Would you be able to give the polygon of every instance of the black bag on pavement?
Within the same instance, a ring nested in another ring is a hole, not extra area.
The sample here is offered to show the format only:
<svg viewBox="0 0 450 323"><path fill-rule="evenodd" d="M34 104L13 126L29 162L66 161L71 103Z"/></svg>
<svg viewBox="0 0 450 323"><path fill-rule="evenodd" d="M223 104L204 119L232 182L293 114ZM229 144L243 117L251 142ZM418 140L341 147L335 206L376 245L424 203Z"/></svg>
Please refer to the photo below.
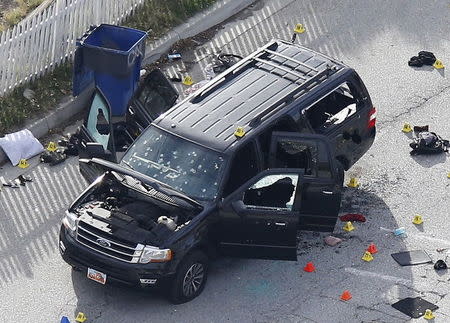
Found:
<svg viewBox="0 0 450 323"><path fill-rule="evenodd" d="M409 145L413 149L410 153L411 155L424 154L431 154L444 152L448 152L449 141L443 139L434 132L423 131L418 133L417 137L413 139L414 141Z"/></svg>

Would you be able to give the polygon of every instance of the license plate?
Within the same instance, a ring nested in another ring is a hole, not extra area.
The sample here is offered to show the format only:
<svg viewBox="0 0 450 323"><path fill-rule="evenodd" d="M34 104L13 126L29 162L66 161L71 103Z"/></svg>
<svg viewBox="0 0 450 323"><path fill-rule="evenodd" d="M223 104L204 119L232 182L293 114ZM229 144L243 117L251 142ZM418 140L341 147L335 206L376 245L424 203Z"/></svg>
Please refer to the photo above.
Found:
<svg viewBox="0 0 450 323"><path fill-rule="evenodd" d="M87 275L88 278L102 284L105 284L106 282L107 275L103 273L93 269L92 268L88 268Z"/></svg>

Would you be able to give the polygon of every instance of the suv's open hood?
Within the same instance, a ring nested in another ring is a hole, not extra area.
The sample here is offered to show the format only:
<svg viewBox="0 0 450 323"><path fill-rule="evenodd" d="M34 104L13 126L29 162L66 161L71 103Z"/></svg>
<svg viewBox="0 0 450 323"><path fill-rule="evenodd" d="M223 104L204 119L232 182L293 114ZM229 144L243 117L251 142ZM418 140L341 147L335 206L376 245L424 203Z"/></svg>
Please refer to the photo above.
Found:
<svg viewBox="0 0 450 323"><path fill-rule="evenodd" d="M111 170L115 172L130 176L171 197L177 197L184 200L192 205L196 207L203 207L200 203L192 199L186 195L179 192L173 189L169 186L150 177L144 174L138 172L129 168L124 167L118 164L107 161L102 159L96 158L90 159L79 159L79 163L85 163L90 165L94 164L99 166L106 171Z"/></svg>

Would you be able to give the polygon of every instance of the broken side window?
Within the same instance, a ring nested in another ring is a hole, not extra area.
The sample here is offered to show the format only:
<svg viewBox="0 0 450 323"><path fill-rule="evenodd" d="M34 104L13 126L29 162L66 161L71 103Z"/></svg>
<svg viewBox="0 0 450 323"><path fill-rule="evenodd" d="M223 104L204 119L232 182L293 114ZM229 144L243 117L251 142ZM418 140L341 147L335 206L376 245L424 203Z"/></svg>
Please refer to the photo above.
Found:
<svg viewBox="0 0 450 323"><path fill-rule="evenodd" d="M258 139L260 147L263 157L264 167L263 165L264 170L269 168L269 158L271 141L272 137L272 133L275 131L294 132L300 132L300 130L295 122L290 116L286 116L277 121L276 123L270 126L263 132L259 135Z"/></svg>
<svg viewBox="0 0 450 323"><path fill-rule="evenodd" d="M337 125L341 124L345 120L355 114L357 110L357 102L354 88L349 82L345 82L332 92L315 104L307 109L306 114L308 121L313 129L320 133L332 128Z"/></svg>
<svg viewBox="0 0 450 323"><path fill-rule="evenodd" d="M263 178L251 187L245 191L243 201L245 205L249 206L282 209L292 210L298 181L298 175L292 174L288 174L284 175L280 174L281 175L270 175Z"/></svg>
<svg viewBox="0 0 450 323"><path fill-rule="evenodd" d="M273 153L270 168L299 168L303 170L306 177L307 176L325 178L332 178L329 157L324 143L319 141L307 141L286 136L288 137L277 137L275 140Z"/></svg>
<svg viewBox="0 0 450 323"><path fill-rule="evenodd" d="M101 144L105 150L107 150L110 137L109 128L109 122L110 118L108 109L107 104L102 96L97 92L96 92L90 108L88 117L86 123L86 128L89 133L95 141Z"/></svg>

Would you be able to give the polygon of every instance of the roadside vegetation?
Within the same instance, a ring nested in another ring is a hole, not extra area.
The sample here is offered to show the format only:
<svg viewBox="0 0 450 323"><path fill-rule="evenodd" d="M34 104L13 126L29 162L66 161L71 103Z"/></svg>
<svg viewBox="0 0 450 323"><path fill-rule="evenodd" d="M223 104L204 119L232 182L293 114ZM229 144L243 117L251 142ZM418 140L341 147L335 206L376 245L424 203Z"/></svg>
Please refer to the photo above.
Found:
<svg viewBox="0 0 450 323"><path fill-rule="evenodd" d="M13 26L17 24L31 12L41 4L45 0L0 0L4 3L0 5L0 31L2 31Z"/></svg>
<svg viewBox="0 0 450 323"><path fill-rule="evenodd" d="M53 109L63 97L71 93L72 85L72 62L65 62L59 66L52 72L30 83L21 85L4 97L0 97L0 137L14 128L23 125L24 121L37 116L41 113ZM175 26L181 24L196 13L206 8L216 0L146 0L145 4L121 25L148 31L150 41L156 39ZM24 92L27 89L34 91L32 99L24 97Z"/></svg>

